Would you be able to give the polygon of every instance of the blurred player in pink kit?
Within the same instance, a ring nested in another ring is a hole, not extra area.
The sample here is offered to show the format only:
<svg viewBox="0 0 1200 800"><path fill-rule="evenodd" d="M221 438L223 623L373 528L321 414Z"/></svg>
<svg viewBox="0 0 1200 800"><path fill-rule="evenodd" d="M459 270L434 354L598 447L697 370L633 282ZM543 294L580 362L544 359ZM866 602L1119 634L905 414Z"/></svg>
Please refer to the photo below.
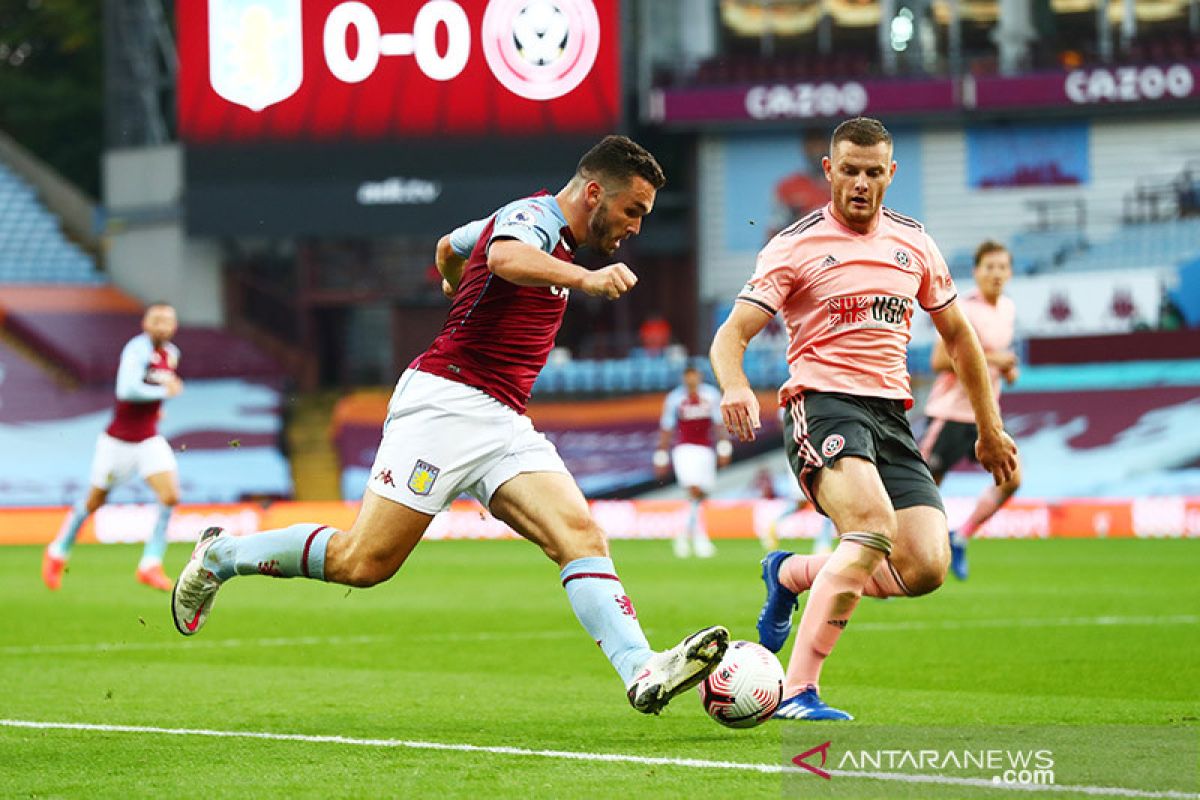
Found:
<svg viewBox="0 0 1200 800"><path fill-rule="evenodd" d="M435 515L467 491L559 565L561 582L576 616L621 677L629 703L641 713L658 713L673 697L697 684L719 664L728 644L728 631L720 626L707 627L664 652L652 651L609 556L605 534L592 518L586 500L555 449L524 414L532 387L550 352L572 289L613 301L632 289L638 278L620 261L592 271L573 264L577 248L585 246L611 257L625 239L637 234L666 178L652 154L624 136L608 136L583 156L572 179L554 196L544 192L509 203L490 216L462 226L438 241L437 263L452 303L443 331L400 377L390 403L381 442L357 519L349 532L311 523L235 538L214 527L204 531L172 594L172 612L177 630L191 636L204 624L220 586L237 575L297 576L360 587L373 586L394 576L419 541Z"/></svg>
<svg viewBox="0 0 1200 800"><path fill-rule="evenodd" d="M91 471L91 488L86 498L74 506L58 535L43 554L42 578L49 589L57 590L77 535L86 518L103 505L112 489L136 475L146 481L160 502L155 526L146 544L135 574L137 581L160 590L170 591L173 584L163 571L162 560L165 552L168 522L179 497L177 464L169 443L157 431L163 400L177 396L184 387L176 372L181 352L171 341L178 327L175 309L166 303L155 303L148 307L142 321L143 333L130 340L122 350L115 389L116 401L112 422L98 438Z"/></svg>
<svg viewBox="0 0 1200 800"><path fill-rule="evenodd" d="M664 477L669 467L673 467L678 484L687 489L691 505L687 525L676 534L673 545L676 557L685 558L693 553L702 559L715 556L715 548L708 536L703 523L702 504L714 487L717 468L729 465L732 455L732 446L726 437L720 411L720 391L704 382L697 367L689 366L683 372L683 384L667 394L660 422L660 437L653 463L660 477ZM666 449L677 435L676 445L670 450Z"/></svg>
<svg viewBox="0 0 1200 800"><path fill-rule="evenodd" d="M890 133L875 119L855 118L837 127L823 165L833 201L777 234L759 254L756 269L715 338L710 353L723 394L722 414L730 431L741 440L752 440L760 423L760 408L742 367L747 344L780 312L791 337L787 354L790 375L779 393L786 410L785 443L792 468L815 509L833 519L841 541L830 555L799 555L777 550L762 560L767 598L757 623L761 643L776 653L786 644L798 595L810 590L787 671L783 700L775 716L782 719L845 720L852 716L823 702L819 693L820 672L862 597L917 596L935 590L944 580L948 559L947 523L938 490L915 442L905 414L912 402L906 357L915 305L931 315L974 410L979 432L976 454L999 484L1011 479L1017 466L1015 445L1003 430L981 348L961 308L946 263L922 224L881 206L895 171Z"/></svg>
<svg viewBox="0 0 1200 800"><path fill-rule="evenodd" d="M976 288L963 297L960 303L984 350L995 398L999 400L1002 382L1013 383L1019 375L1018 360L1012 348L1016 313L1014 303L1002 293L1012 274L1011 254L1002 244L988 240L976 249L974 273ZM978 434L969 396L958 379L944 343L939 339L935 344L932 356L932 367L939 374L924 407L928 423L920 447L936 483L940 485L948 471L965 458L974 460L974 444ZM1012 497L1020 486L1020 463L1009 480L985 490L965 524L950 533L951 571L962 581L968 577L966 546L970 537Z"/></svg>

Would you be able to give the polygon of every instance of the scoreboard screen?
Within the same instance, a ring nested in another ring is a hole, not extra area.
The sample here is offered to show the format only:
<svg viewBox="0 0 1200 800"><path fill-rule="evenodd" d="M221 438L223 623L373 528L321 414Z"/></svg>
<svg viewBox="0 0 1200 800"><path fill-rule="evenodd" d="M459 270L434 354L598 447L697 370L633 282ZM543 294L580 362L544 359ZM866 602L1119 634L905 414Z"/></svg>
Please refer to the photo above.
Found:
<svg viewBox="0 0 1200 800"><path fill-rule="evenodd" d="M191 0L177 4L179 136L187 148L188 230L201 235L274 234L372 235L417 232L434 220L455 221L443 211L495 207L519 187L556 189L588 145L621 126L620 0Z"/></svg>

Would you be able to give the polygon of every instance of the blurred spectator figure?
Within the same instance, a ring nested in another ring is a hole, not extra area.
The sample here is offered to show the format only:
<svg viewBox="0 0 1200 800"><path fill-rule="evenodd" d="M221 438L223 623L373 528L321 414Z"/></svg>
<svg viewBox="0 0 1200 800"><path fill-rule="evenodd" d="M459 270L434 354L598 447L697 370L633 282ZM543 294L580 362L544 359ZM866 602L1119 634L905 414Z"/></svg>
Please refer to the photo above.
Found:
<svg viewBox="0 0 1200 800"><path fill-rule="evenodd" d="M639 328L639 340L642 348L650 355L661 355L665 349L671 343L672 333L670 325L666 319L660 314L655 313L646 319Z"/></svg>
<svg viewBox="0 0 1200 800"><path fill-rule="evenodd" d="M811 212L824 206L829 200L829 186L824 176L822 160L827 151L829 134L819 128L810 128L805 131L801 139L802 165L800 169L779 179L774 186L772 217L768 232L768 240L789 224Z"/></svg>
<svg viewBox="0 0 1200 800"><path fill-rule="evenodd" d="M1186 217L1200 215L1200 177L1189 164L1176 181L1177 200L1180 217Z"/></svg>
<svg viewBox="0 0 1200 800"><path fill-rule="evenodd" d="M1183 314L1172 298L1165 286L1161 291L1159 315L1159 329L1171 331L1179 330L1185 327Z"/></svg>

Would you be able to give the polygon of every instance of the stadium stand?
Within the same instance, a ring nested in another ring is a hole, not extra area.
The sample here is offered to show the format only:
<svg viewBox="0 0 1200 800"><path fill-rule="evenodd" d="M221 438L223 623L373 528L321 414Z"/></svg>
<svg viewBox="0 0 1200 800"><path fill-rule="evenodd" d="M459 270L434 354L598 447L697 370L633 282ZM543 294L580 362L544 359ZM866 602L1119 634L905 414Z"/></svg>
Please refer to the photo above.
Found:
<svg viewBox="0 0 1200 800"><path fill-rule="evenodd" d="M1085 271L1112 269L1135 269L1145 267L1175 266L1192 257L1200 255L1200 217L1126 225L1110 238L1092 244L1084 250L1062 260L1062 270Z"/></svg>
<svg viewBox="0 0 1200 800"><path fill-rule="evenodd" d="M7 287L0 294L0 324L28 350L28 354L0 339L0 452L22 454L0 463L0 503L7 505L70 504L84 491L96 435L108 424L113 402L112 387L121 348L140 328L140 303L110 286L72 286ZM278 365L251 345L221 330L184 327L175 339L183 353L181 372L186 382L186 392L166 404L161 430L178 452L183 496L190 502L232 502L248 497L286 497L293 493L289 468L279 446L283 425L281 413L283 374ZM116 502L150 501L153 495L139 482L130 482L113 493ZM38 359L52 365L77 386L62 385Z"/></svg>
<svg viewBox="0 0 1200 800"><path fill-rule="evenodd" d="M109 287L64 287L30 291L5 291L0 303L0 316L4 327L45 358L61 366L82 384L104 383L111 379L123 344L140 328L141 307L136 301ZM186 356L185 372L190 378L253 377L278 380L283 377L282 367L252 344L221 329L183 326L174 339Z"/></svg>
<svg viewBox="0 0 1200 800"><path fill-rule="evenodd" d="M71 284L94 285L107 283L106 277L96 270L92 259L79 247L65 236L55 217L39 200L33 189L4 164L0 162L0 284Z"/></svg>

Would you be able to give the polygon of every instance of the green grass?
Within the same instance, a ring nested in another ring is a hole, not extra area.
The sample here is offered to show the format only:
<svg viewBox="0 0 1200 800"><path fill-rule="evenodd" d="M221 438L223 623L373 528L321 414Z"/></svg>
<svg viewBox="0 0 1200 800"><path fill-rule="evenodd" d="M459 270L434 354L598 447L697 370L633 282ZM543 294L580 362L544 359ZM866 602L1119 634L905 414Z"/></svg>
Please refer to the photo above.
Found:
<svg viewBox="0 0 1200 800"><path fill-rule="evenodd" d="M132 582L138 550L124 546L80 546L59 594L46 592L39 579L40 550L0 547L0 718L323 735L774 764L847 728L776 721L749 731L727 731L706 718L694 696L680 697L659 719L629 709L618 680L573 617L552 565L531 545L509 542L433 542L422 545L395 580L369 591L260 577L239 579L223 589L205 631L186 641L172 629L166 597ZM972 579L917 600L864 601L822 676L825 699L856 714L855 726L1069 726L1096 763L1068 782L1108 780L1094 725L1183 726L1196 738L1200 679L1200 541L982 541L972 545ZM792 797L809 787L774 774L680 766L576 761L530 756L331 744L0 727L0 797L280 796L505 797ZM653 645L667 646L694 629L719 621L750 640L761 597L755 542L723 542L714 560L677 562L662 542L617 542L613 554ZM1023 797L1028 795L965 787L905 786L837 778L845 796ZM167 566L177 571L189 549L176 545ZM266 647L252 640L287 639Z"/></svg>

